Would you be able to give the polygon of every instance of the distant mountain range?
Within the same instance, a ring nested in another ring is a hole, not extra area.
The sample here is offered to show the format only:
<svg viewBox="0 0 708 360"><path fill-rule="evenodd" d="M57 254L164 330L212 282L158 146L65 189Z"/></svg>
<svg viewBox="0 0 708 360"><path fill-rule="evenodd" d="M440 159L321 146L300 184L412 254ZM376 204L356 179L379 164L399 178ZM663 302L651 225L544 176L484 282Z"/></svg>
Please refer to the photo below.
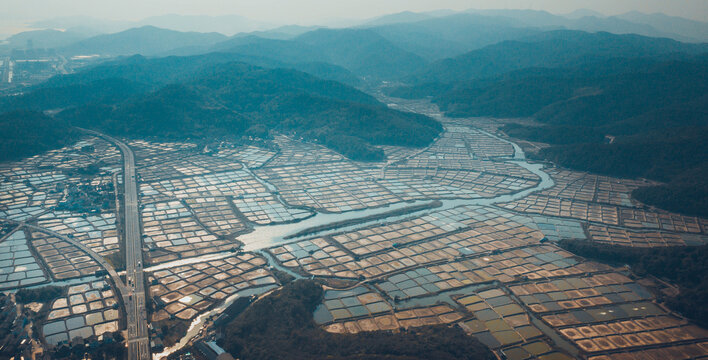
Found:
<svg viewBox="0 0 708 360"><path fill-rule="evenodd" d="M19 48L24 49L29 47L38 48L56 48L70 45L86 39L94 35L93 33L88 33L72 30L66 31L62 31L51 29L47 29L43 30L39 30L23 32L14 35L6 39L7 43L6 47L11 48Z"/></svg>
<svg viewBox="0 0 708 360"><path fill-rule="evenodd" d="M62 53L73 55L97 54L105 56L114 56L140 54L148 56L155 55L180 47L213 44L225 40L227 36L217 33L181 32L163 29L152 26L145 26L112 34L100 35L86 39L58 49Z"/></svg>
<svg viewBox="0 0 708 360"><path fill-rule="evenodd" d="M96 33L115 33L138 27L153 26L183 32L218 32L230 36L238 33L273 29L275 25L264 22L253 20L237 15L208 16L167 14L159 16L150 17L139 21L120 21L100 19L85 16L63 17L34 22L29 26L33 28L66 29L91 29Z"/></svg>
<svg viewBox="0 0 708 360"><path fill-rule="evenodd" d="M255 36L237 37L216 44L202 52L216 51L242 55L250 58L295 64L304 63L330 63L360 77L380 79L396 79L423 68L427 62L419 56L400 48L374 31L367 29L318 29L300 35L288 40L267 39Z"/></svg>
<svg viewBox="0 0 708 360"><path fill-rule="evenodd" d="M691 20L679 17L674 17L663 14L645 14L637 12L630 12L616 17L618 18L637 23L649 25L655 29L668 34L675 34L685 38L690 41L699 42L704 42L708 41L708 23Z"/></svg>
<svg viewBox="0 0 708 360"><path fill-rule="evenodd" d="M421 71L409 77L410 81L418 83L440 82L445 83L493 76L530 67L570 67L588 63L604 61L611 58L627 58L669 56L676 53L697 54L708 51L708 44L697 44L683 43L669 39L652 38L635 35L618 35L607 33L588 33L579 31L559 30L540 33L514 40L505 41L452 58L445 59L431 64Z"/></svg>
<svg viewBox="0 0 708 360"><path fill-rule="evenodd" d="M594 12L578 11L565 16L555 15L544 11L524 10L470 10L465 12L443 11L421 13L407 12L387 15L363 21L355 28L372 30L394 44L397 48L414 54L430 61L451 57L505 40L511 40L542 31L566 29L592 32L603 31L618 34L636 34L654 37L664 37L686 42L708 42L708 23L657 14L644 14L633 12L617 16L607 17ZM67 51L79 51L110 56L139 54L148 55L144 47L138 46L131 48L101 44L107 38L87 39L93 36L123 33L127 30L151 26L184 33L185 45L168 41L162 48L180 55L192 55L209 49L211 41L192 46L194 36L192 32L219 33L234 37L255 36L263 38L287 40L313 30L318 27L287 26L281 27L233 15L217 16L196 16L164 15L135 22L107 21L86 17L57 18L33 23L31 27L55 31L33 31L17 34L7 39L9 44L0 47L0 52L15 48L24 48L30 38L36 48L60 48L68 46ZM152 33L145 31L143 43L149 43ZM82 46L71 44L85 40L89 41ZM132 31L123 36L141 35Z"/></svg>
<svg viewBox="0 0 708 360"><path fill-rule="evenodd" d="M418 13L410 11L405 11L399 13L384 15L364 22L361 26L368 27L387 25L402 23L409 23L431 19L435 17L434 15L426 13Z"/></svg>
<svg viewBox="0 0 708 360"><path fill-rule="evenodd" d="M469 51L506 40L515 39L539 32L539 29L523 26L510 19L462 13L441 17L433 17L421 21L402 23L396 23L372 27L368 28L405 50L420 56L430 61L456 56Z"/></svg>

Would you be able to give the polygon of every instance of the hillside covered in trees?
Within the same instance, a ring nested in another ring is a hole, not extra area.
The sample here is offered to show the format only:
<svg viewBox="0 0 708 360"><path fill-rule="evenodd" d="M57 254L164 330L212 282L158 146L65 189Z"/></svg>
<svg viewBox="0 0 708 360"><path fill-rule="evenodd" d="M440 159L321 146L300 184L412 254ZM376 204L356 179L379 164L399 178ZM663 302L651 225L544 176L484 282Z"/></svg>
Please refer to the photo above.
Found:
<svg viewBox="0 0 708 360"><path fill-rule="evenodd" d="M461 328L443 326L427 327L395 333L379 331L375 332L365 332L352 335L334 334L328 333L316 325L312 315L317 305L321 303L323 294L322 286L310 280L300 280L291 283L279 290L256 302L225 327L223 339L219 342L221 346L235 357L245 360L260 359L287 360L306 359L398 359L402 360L431 359L494 359L492 352L474 338L465 334Z"/></svg>
<svg viewBox="0 0 708 360"><path fill-rule="evenodd" d="M149 59L135 57L91 68L79 73L52 79L35 90L11 99L0 100L0 108L11 110L22 108L37 110L64 109L55 116L63 123L103 131L110 134L129 137L153 137L166 139L237 138L244 136L265 137L272 130L319 142L353 159L367 161L382 160L385 154L375 145L424 146L433 141L443 128L439 123L425 116L392 110L369 95L341 83L324 80L292 69L268 69L242 63L226 61L230 57L220 54L209 57L169 58Z"/></svg>
<svg viewBox="0 0 708 360"><path fill-rule="evenodd" d="M283 69L265 69L240 63L228 63L205 67L197 73L194 80L166 86L155 91L118 104L91 105L63 111L58 116L73 124L101 130L111 134L134 137L153 136L173 139L186 138L263 135L263 128L315 140L356 160L383 160L383 152L371 145L424 146L432 141L441 130L441 126L433 120L423 116L389 109L368 95L339 83L321 80L305 73Z"/></svg>
<svg viewBox="0 0 708 360"><path fill-rule="evenodd" d="M416 84L431 83L448 83L485 78L531 68L568 68L583 65L594 65L611 59L650 58L668 59L680 54L700 54L708 51L706 44L690 44L668 39L646 37L632 34L618 35L605 32L589 32L565 30L557 30L538 33L512 40L503 41L454 57L433 62L421 70L409 76L408 81Z"/></svg>
<svg viewBox="0 0 708 360"><path fill-rule="evenodd" d="M37 112L27 111L12 111L0 115L0 161L11 161L38 154L56 148L68 145L77 140L81 135L65 121L49 117Z"/></svg>
<svg viewBox="0 0 708 360"><path fill-rule="evenodd" d="M636 190L633 196L643 202L665 209L690 215L708 216L708 188L705 176L708 172L708 146L705 141L708 124L708 55L705 44L685 44L671 40L646 38L639 36L621 36L604 33L591 34L565 31L533 36L523 40L523 47L515 48L505 43L497 44L430 67L422 79L436 81L390 89L390 95L408 98L430 97L448 116L461 117L532 118L534 122L510 123L501 129L510 136L552 145L539 151L538 156L568 168L628 178L650 178L667 184ZM459 73L457 67L465 67L469 73ZM462 74L456 82L452 80L455 74ZM488 69L486 77L481 69Z"/></svg>

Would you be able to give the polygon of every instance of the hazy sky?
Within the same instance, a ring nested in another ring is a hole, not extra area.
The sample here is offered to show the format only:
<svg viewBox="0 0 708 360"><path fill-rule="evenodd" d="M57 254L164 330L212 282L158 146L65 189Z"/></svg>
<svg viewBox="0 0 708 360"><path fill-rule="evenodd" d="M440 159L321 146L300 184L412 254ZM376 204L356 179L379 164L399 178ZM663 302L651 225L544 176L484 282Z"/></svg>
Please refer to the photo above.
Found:
<svg viewBox="0 0 708 360"><path fill-rule="evenodd" d="M556 13L567 13L577 9L585 8L611 15L634 10L650 13L659 12L691 18L708 22L708 0L0 0L0 21L10 21L14 24L62 16L86 15L100 18L116 20L137 20L156 15L172 14L217 15L235 14L258 20L281 24L311 24L325 21L329 19L356 19L372 17L382 14L404 11L424 11L444 8L458 10L473 8L484 9L494 8L541 9Z"/></svg>

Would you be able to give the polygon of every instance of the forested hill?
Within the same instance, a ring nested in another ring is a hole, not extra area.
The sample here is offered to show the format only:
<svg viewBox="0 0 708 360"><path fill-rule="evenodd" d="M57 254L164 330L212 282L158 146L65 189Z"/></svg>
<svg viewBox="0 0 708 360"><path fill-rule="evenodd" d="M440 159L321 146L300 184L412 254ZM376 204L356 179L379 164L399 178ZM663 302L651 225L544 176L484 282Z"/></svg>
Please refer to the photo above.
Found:
<svg viewBox="0 0 708 360"><path fill-rule="evenodd" d="M457 66L436 68L434 79L458 79L449 83L440 82L405 86L390 90L391 95L412 98L431 97L448 116L465 117L532 118L536 125L509 124L503 129L509 136L551 144L538 155L565 167L622 177L643 177L668 183L658 187L638 189L633 195L640 201L672 211L708 217L708 146L705 141L708 128L708 51L706 44L685 44L671 40L606 34L578 34L566 31L531 36L542 41L526 41L520 49L501 43L452 60ZM568 39L569 35L573 39L589 39L586 45ZM480 77L484 69L491 75ZM467 69L458 71L458 65Z"/></svg>
<svg viewBox="0 0 708 360"><path fill-rule="evenodd" d="M553 144L550 148L542 150L540 155L561 165L575 169L623 177L642 177L667 182L669 185L636 190L634 195L638 200L669 210L692 215L708 216L708 147L704 139L708 131L708 76L708 56L701 56L692 59L664 62L618 74L585 76L578 76L579 70L546 72L534 76L531 70L524 76L512 76L487 83L478 82L467 87L461 86L439 96L436 101L453 116L531 117L540 122L539 126L508 125L503 130L514 137ZM606 135L614 139L611 144L606 143Z"/></svg>
<svg viewBox="0 0 708 360"><path fill-rule="evenodd" d="M699 54L708 51L708 44L690 44L668 39L652 38L636 35L617 35L603 32L589 33L579 31L559 30L540 33L520 39L505 41L492 45L452 58L434 62L421 71L408 77L408 81L414 83L449 83L473 79L484 78L507 73L512 71L536 67L551 68L564 68L599 63L609 59L653 57L662 58L670 58L679 54Z"/></svg>
<svg viewBox="0 0 708 360"><path fill-rule="evenodd" d="M88 80L84 82L74 82L64 85L57 84L53 86L41 87L21 95L0 97L0 113L15 110L28 110L39 111L59 109L93 103L116 103L136 95L148 92L153 86L121 78L105 78L107 79Z"/></svg>
<svg viewBox="0 0 708 360"><path fill-rule="evenodd" d="M287 69L268 69L236 62L221 62L223 54L205 57L148 59L136 57L95 67L76 74L57 78L29 93L0 102L7 109L31 109L36 110L65 109L55 116L69 124L129 137L156 137L174 139L198 139L206 136L218 138L237 138L243 136L267 137L271 131L292 134L319 142L353 159L362 160L382 160L384 152L374 145L426 146L443 130L439 123L424 116L390 109L371 96L341 83L323 80L299 71Z"/></svg>
<svg viewBox="0 0 708 360"><path fill-rule="evenodd" d="M383 79L395 79L409 74L422 68L427 62L420 57L402 49L373 31L364 29L319 29L303 34L293 40L299 43L306 44L320 50L327 57L328 61L348 69L354 73L362 76Z"/></svg>
<svg viewBox="0 0 708 360"><path fill-rule="evenodd" d="M325 80L332 80L349 84L357 84L359 79L347 70L329 63L303 61L299 62L290 62L285 59L278 60L261 56L236 53L213 52L208 54L188 56L173 56L150 58L138 55L111 60L88 68L76 73L56 76L41 84L37 87L55 87L76 84L84 84L91 81L113 78L120 78L140 83L162 85L184 81L192 77L195 72L209 65L222 64L230 62L242 62L268 68L289 68L305 72Z"/></svg>
<svg viewBox="0 0 708 360"><path fill-rule="evenodd" d="M428 62L421 57L401 48L374 31L367 29L317 29L287 40L262 38L257 36L235 37L214 45L208 51L215 51L248 57L254 59L276 61L293 64L312 63L327 63L345 69L357 76L372 79L397 79L423 68Z"/></svg>
<svg viewBox="0 0 708 360"><path fill-rule="evenodd" d="M456 56L490 45L504 41L527 37L532 34L542 32L539 28L531 27L509 18L500 16L484 16L479 14L465 13L460 13L446 16L423 19L405 22L395 20L388 23L375 22L367 25L372 30L402 49L418 55L429 61L435 61Z"/></svg>
<svg viewBox="0 0 708 360"><path fill-rule="evenodd" d="M655 126L671 126L680 124L686 120L667 118L655 118L651 124L643 124L635 119L629 125L625 121L649 112L694 101L708 92L708 82L702 80L708 73L708 56L697 56L680 60L664 61L614 59L596 66L586 65L578 68L558 69L529 69L486 80L462 82L451 85L434 97L434 101L450 116L534 117L541 122L566 125L604 126L613 127L612 132L625 134Z"/></svg>
<svg viewBox="0 0 708 360"><path fill-rule="evenodd" d="M233 54L213 53L212 54L184 57L147 58L139 55L110 61L93 66L72 74L55 76L20 95L0 97L0 112L22 109L44 110L68 108L88 104L113 104L157 90L169 84L177 84L191 81L207 68L232 62L239 57ZM353 96L347 100L375 103L373 98L355 89L343 86L338 88L340 96L346 92ZM317 69L328 69L328 64L308 66ZM337 69L324 70L335 74ZM309 64L302 64L304 68Z"/></svg>
<svg viewBox="0 0 708 360"><path fill-rule="evenodd" d="M355 334L334 334L326 332L313 321L312 313L322 301L323 291L321 285L309 280L299 280L286 285L282 288L254 303L224 328L224 337L218 341L220 346L235 357L243 360L266 359L272 360L299 359L366 360L382 359L421 360L426 359L455 360L486 360L495 358L491 351L479 342L475 337L466 335L460 327L449 327L444 325L397 332L384 331L362 332Z"/></svg>
<svg viewBox="0 0 708 360"><path fill-rule="evenodd" d="M8 112L0 115L0 161L9 161L16 160L70 144L79 138L80 134L64 121L46 116L38 112L22 111Z"/></svg>

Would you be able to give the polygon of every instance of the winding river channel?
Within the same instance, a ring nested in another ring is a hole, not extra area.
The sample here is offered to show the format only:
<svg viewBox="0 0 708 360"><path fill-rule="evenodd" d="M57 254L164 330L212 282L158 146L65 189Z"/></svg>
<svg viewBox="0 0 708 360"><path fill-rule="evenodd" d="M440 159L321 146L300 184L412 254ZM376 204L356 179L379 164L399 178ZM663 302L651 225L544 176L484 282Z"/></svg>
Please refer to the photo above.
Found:
<svg viewBox="0 0 708 360"><path fill-rule="evenodd" d="M305 237L312 237L314 232L305 236L289 238L290 235L319 226L341 221L361 219L412 206L424 204L429 201L417 201L406 203L399 203L384 207L352 211L341 213L318 213L314 216L300 222L277 225L263 226L256 226L253 232L240 236L239 241L244 242L244 251L254 251L292 242L296 242ZM554 183L551 177L543 171L543 164L532 164L526 161L524 152L518 145L481 130L476 129L487 135L508 143L514 147L514 157L505 161L517 165L531 172L540 178L539 183L535 186L515 193L502 195L491 198L459 199L441 200L442 206L433 210L437 211L465 205L490 205L522 199L532 193L544 190L553 187ZM341 227L331 231L339 232L354 227L360 227L383 221L389 222L404 218L410 217L414 212L408 214L359 222L355 225ZM422 209L416 212L428 212L432 209Z"/></svg>
<svg viewBox="0 0 708 360"><path fill-rule="evenodd" d="M379 208L359 210L342 213L317 213L313 216L299 222L276 225L260 226L255 226L253 232L237 237L244 245L243 250L254 252L266 257L271 265L298 277L302 276L282 267L263 249L295 242L314 236L334 232L339 232L383 222L390 222L408 218L418 213L443 210L468 205L479 205L486 206L518 200L536 192L548 189L554 186L554 182L548 173L543 171L543 164L533 164L528 162L524 152L517 144L475 127L474 129L486 135L510 144L514 149L514 156L499 160L517 165L540 177L539 183L535 186L515 193L502 195L490 198L456 199L440 200L442 205L433 209L429 208L422 209L401 215L375 218L370 220L366 218L413 206L429 203L429 201L420 201L404 203L399 203ZM193 338L198 335L208 318L224 310L240 296L246 296L250 294L237 293L230 297L221 305L208 312L197 317L191 324L187 334L178 343L159 354L153 354L154 359L161 359L185 346ZM174 261L144 269L149 272L189 264L219 259L234 255L230 251ZM314 231L300 237L292 237L292 235L327 224L358 219L363 219L354 225L340 227L319 232ZM275 191L275 186L260 180L270 191ZM271 289L257 288L264 292ZM438 301L437 297L429 300Z"/></svg>

